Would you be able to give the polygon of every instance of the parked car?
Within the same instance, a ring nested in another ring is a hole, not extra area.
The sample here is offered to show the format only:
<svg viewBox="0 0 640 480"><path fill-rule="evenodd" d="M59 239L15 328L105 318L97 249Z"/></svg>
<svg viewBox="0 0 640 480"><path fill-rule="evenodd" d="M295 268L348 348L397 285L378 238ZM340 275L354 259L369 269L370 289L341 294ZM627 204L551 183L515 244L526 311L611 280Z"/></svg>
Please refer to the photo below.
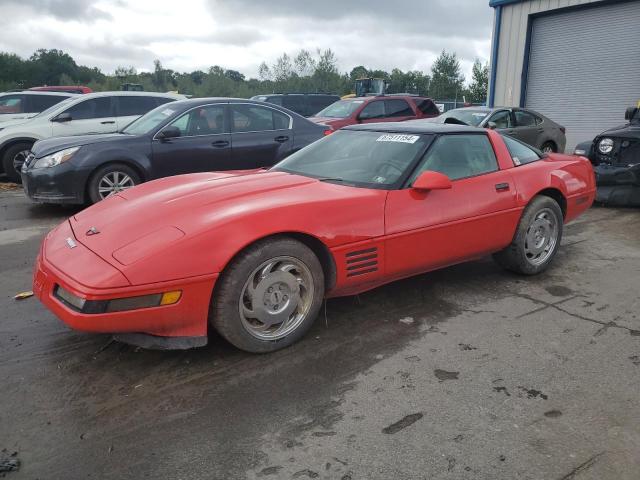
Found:
<svg viewBox="0 0 640 480"><path fill-rule="evenodd" d="M396 122L417 119L435 117L441 113L430 98L407 95L382 95L367 97L357 97L341 100L334 103L310 118L314 122L329 126L336 130L346 126L360 123L387 122Z"/></svg>
<svg viewBox="0 0 640 480"><path fill-rule="evenodd" d="M92 93L94 91L90 88L85 86L75 86L45 86L33 87L28 90L33 91L37 91L60 92L82 94Z"/></svg>
<svg viewBox="0 0 640 480"><path fill-rule="evenodd" d="M570 222L590 207L596 191L590 161L571 155L551 154L544 156L519 141L493 131L464 126L409 122L350 126L309 145L268 170L193 174L159 179L119 193L71 217L45 237L35 268L33 291L47 307L73 329L114 334L121 340L148 347L187 348L206 344L209 324L236 347L251 352L271 352L296 342L311 328L325 298L356 294L388 282L490 254L506 269L526 275L542 272L550 265L560 246L564 223Z"/></svg>
<svg viewBox="0 0 640 480"><path fill-rule="evenodd" d="M580 143L575 147L574 154L588 157L594 166L598 188L596 200L604 204L623 206L640 206L640 107L629 107L624 114L627 123L602 132L591 141Z"/></svg>
<svg viewBox="0 0 640 480"><path fill-rule="evenodd" d="M252 100L272 103L286 108L305 117L309 117L314 115L329 105L341 99L338 95L315 93L308 94L281 94L257 95L251 98Z"/></svg>
<svg viewBox="0 0 640 480"><path fill-rule="evenodd" d="M449 123L456 120L465 124L479 127L496 129L500 132L518 139L531 146L540 150L544 153L564 152L566 144L565 128L539 113L529 109L500 107L491 108L485 107L467 107L450 110L438 117L437 122L442 123Z"/></svg>
<svg viewBox="0 0 640 480"><path fill-rule="evenodd" d="M5 127L11 124L19 124L58 103L75 95L67 93L19 91L19 92L0 93L0 126Z"/></svg>
<svg viewBox="0 0 640 480"><path fill-rule="evenodd" d="M0 155L2 169L9 179L16 182L20 182L20 170L35 141L47 138L73 135L107 133L113 133L123 128L141 115L162 104L184 98L180 95L146 92L100 92L71 97L51 107L25 122L0 129Z"/></svg>
<svg viewBox="0 0 640 480"><path fill-rule="evenodd" d="M40 141L35 144L22 169L23 186L28 196L36 201L46 203L94 203L145 181L167 176L193 172L252 169L273 165L290 154L323 137L329 130L281 107L248 100L217 98L206 98L180 101L159 107L138 119L116 134L54 138Z"/></svg>

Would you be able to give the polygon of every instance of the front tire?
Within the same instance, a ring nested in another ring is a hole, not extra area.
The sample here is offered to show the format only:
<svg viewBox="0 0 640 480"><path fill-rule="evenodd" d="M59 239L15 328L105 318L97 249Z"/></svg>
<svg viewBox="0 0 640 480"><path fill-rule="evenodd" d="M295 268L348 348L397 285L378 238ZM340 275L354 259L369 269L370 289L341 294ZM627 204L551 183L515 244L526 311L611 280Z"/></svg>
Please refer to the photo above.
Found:
<svg viewBox="0 0 640 480"><path fill-rule="evenodd" d="M525 209L521 218L514 238L511 244L506 248L493 256L496 262L505 269L524 275L534 275L542 272L548 268L560 245L563 229L563 216L561 208L555 200L546 196L536 196Z"/></svg>
<svg viewBox="0 0 640 480"><path fill-rule="evenodd" d="M28 155L33 144L26 142L21 142L13 145L7 149L2 159L3 169L9 180L15 183L21 183L20 171L24 162Z"/></svg>
<svg viewBox="0 0 640 480"><path fill-rule="evenodd" d="M316 319L324 297L324 273L318 258L306 245L286 237L275 237L257 242L239 255L225 270L218 281L212 300L209 317L211 325L228 341L239 349L254 353L272 352L291 345L303 337Z"/></svg>
<svg viewBox="0 0 640 480"><path fill-rule="evenodd" d="M119 163L112 163L104 166L98 169L90 178L88 184L88 195L91 203L96 203L110 196L133 187L141 182L140 177L135 170L127 165Z"/></svg>

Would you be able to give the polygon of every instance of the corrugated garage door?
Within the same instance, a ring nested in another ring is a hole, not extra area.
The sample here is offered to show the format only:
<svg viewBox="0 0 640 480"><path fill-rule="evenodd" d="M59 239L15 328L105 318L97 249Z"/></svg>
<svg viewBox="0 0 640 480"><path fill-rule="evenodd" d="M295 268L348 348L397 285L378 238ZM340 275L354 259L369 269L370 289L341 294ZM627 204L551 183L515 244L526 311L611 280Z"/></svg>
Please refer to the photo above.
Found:
<svg viewBox="0 0 640 480"><path fill-rule="evenodd" d="M624 110L640 100L640 1L613 4L541 17L533 20L529 70L525 102L527 107L534 109L566 127L567 139L566 151L571 152L576 143L591 139L603 130L624 123Z"/></svg>

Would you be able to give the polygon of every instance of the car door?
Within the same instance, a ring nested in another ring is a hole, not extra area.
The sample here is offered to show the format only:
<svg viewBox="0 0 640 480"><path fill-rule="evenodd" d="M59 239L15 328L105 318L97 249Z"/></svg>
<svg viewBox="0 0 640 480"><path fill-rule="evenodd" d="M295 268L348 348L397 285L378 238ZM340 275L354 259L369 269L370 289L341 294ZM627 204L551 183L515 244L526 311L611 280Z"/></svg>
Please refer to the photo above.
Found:
<svg viewBox="0 0 640 480"><path fill-rule="evenodd" d="M410 120L416 118L416 114L407 101L403 99L390 99L388 100L384 100L385 114L384 121L389 121L389 122Z"/></svg>
<svg viewBox="0 0 640 480"><path fill-rule="evenodd" d="M539 138L543 132L542 126L536 124L536 117L532 114L524 110L517 109L513 111L515 122L515 132L510 136L517 138L527 144L536 148L540 147L542 142L539 141Z"/></svg>
<svg viewBox="0 0 640 480"><path fill-rule="evenodd" d="M172 100L169 98L139 95L120 95L115 97L116 120L119 131L141 116L160 105ZM158 100L164 100L159 103Z"/></svg>
<svg viewBox="0 0 640 480"><path fill-rule="evenodd" d="M229 108L232 138L232 163L234 169L250 169L273 165L291 153L294 139L293 122L292 117L274 108L246 103L230 103Z"/></svg>
<svg viewBox="0 0 640 480"><path fill-rule="evenodd" d="M83 99L79 102L69 107L51 120L52 124L52 136L65 136L87 134L113 133L118 130L113 102L113 97L107 96L98 97Z"/></svg>
<svg viewBox="0 0 640 480"><path fill-rule="evenodd" d="M495 125L495 129L499 132L503 134L511 135L513 136L515 132L514 125L513 117L511 111L506 109L502 110L499 110L490 115L490 117L486 120L484 125L487 126L492 121Z"/></svg>
<svg viewBox="0 0 640 480"><path fill-rule="evenodd" d="M357 120L361 123L373 123L378 122L385 121L385 115L384 100L374 100L367 102L357 116Z"/></svg>
<svg viewBox="0 0 640 480"><path fill-rule="evenodd" d="M231 137L226 119L226 103L218 103L193 108L185 113L156 133L152 141L152 159L153 173L155 177L162 177L187 173L210 171L227 170L234 168L231 158ZM170 127L177 128L180 133L179 137L162 139L157 134Z"/></svg>
<svg viewBox="0 0 640 480"><path fill-rule="evenodd" d="M400 277L445 266L488 254L508 245L514 233L520 213L516 204L516 192L513 180L508 170L500 170L490 141L485 133L442 135L436 138L412 175L409 184L422 172L428 170L437 171L448 176L453 183L450 189L421 192L406 188L389 192L385 211L386 255L386 270L389 275Z"/></svg>

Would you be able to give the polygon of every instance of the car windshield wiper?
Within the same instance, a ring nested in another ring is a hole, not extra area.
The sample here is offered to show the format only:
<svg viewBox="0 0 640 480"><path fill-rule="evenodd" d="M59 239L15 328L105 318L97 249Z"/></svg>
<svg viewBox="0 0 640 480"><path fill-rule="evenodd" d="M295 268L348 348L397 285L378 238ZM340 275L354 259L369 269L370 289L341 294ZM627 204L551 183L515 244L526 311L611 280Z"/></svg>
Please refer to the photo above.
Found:
<svg viewBox="0 0 640 480"><path fill-rule="evenodd" d="M336 177L321 177L316 179L323 182L329 182L333 181L338 182L344 182L346 181L342 178Z"/></svg>

